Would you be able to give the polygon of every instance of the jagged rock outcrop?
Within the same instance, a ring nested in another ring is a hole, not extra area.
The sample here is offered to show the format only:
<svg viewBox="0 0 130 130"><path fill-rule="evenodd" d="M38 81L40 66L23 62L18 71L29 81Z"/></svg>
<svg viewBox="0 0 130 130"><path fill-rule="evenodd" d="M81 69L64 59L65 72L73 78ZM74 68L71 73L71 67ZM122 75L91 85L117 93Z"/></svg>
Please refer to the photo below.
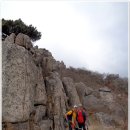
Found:
<svg viewBox="0 0 130 130"><path fill-rule="evenodd" d="M30 37L24 34L20 33L16 36L15 43L15 44L25 47L27 49L33 48L32 47L32 45Z"/></svg>
<svg viewBox="0 0 130 130"><path fill-rule="evenodd" d="M69 106L74 107L72 106L77 105L81 104L81 102L78 95L76 88L72 79L68 77L65 77L62 79L66 94L67 95L69 100L68 99Z"/></svg>
<svg viewBox="0 0 130 130"><path fill-rule="evenodd" d="M46 84L48 96L48 115L51 119L54 118L54 126L55 124L54 130L63 130L65 129L63 123L63 115L65 114L66 110L66 96L64 92L64 87L63 89L62 81L61 81L59 76L57 72L52 72L50 76L46 78Z"/></svg>
<svg viewBox="0 0 130 130"><path fill-rule="evenodd" d="M2 129L5 130L67 130L64 126L64 116L65 112L75 105L82 104L84 108L86 108L89 116L88 119L90 123L89 126L90 130L94 129L96 125L95 129L100 128L100 129L123 130L127 128L127 112L126 107L122 106L121 102L118 102L117 97L121 99L123 94L115 94L112 88L103 85L99 85L93 87L90 83L88 86L87 82L83 82L75 83L73 79L69 77L65 77L62 71L66 72L66 67L63 62L56 61L52 55L48 50L39 48L33 46L28 36L20 33L16 36L12 34L6 38L2 45ZM100 84L101 76L100 79L98 83ZM90 75L87 73L87 77ZM89 84L90 82L90 76L89 78Z"/></svg>
<svg viewBox="0 0 130 130"><path fill-rule="evenodd" d="M2 73L3 71L2 78L3 83L2 86L3 86L2 91L3 95L2 99L3 103L2 115L3 121L12 122L26 121L29 117L31 110L32 112L34 101L34 87L35 87L37 83L36 79L37 75L37 68L27 50L24 48L20 46L18 46L14 44L7 43L2 45Z"/></svg>
<svg viewBox="0 0 130 130"><path fill-rule="evenodd" d="M84 104L85 97L92 94L93 93L93 89L89 87L87 87L84 83L80 82L81 83L75 83L75 86L80 99L81 103Z"/></svg>
<svg viewBox="0 0 130 130"><path fill-rule="evenodd" d="M5 40L6 44L7 42L13 44L15 43L15 41L16 35L13 33L11 35L6 37Z"/></svg>
<svg viewBox="0 0 130 130"><path fill-rule="evenodd" d="M106 87L102 87L104 88L100 88L99 91L97 91L95 92L100 94L96 94L94 93L85 97L84 103L83 103L85 108L86 108L91 111L94 111L96 113L96 117L97 119L101 124L104 129L111 127L115 128L117 126L124 126L125 121L125 117L126 115L123 110L121 106L117 103L116 103L114 98L114 94L112 94L111 90ZM98 97L94 96L97 95L98 95Z"/></svg>

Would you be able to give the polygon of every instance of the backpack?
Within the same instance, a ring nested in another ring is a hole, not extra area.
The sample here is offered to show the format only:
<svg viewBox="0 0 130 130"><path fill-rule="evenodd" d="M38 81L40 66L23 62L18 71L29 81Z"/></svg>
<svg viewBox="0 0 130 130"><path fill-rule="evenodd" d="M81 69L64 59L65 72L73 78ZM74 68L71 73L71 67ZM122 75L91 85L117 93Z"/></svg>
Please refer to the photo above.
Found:
<svg viewBox="0 0 130 130"><path fill-rule="evenodd" d="M85 121L83 113L82 109L81 111L80 109L77 113L77 119L78 123L84 123Z"/></svg>

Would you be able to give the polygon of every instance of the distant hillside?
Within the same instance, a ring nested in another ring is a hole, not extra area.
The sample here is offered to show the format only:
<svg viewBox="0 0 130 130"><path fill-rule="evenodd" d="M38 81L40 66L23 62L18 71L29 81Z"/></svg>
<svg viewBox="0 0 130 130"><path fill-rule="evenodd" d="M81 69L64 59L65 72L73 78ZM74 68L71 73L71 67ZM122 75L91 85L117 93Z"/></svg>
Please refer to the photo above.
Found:
<svg viewBox="0 0 130 130"><path fill-rule="evenodd" d="M113 91L118 92L116 91L121 91L121 90L126 92L127 94L128 92L128 78L123 78L118 76L120 75L116 74L101 74L97 72L89 71L91 70L87 70L80 68L76 68L71 67L67 68L63 70L62 70L61 74L63 77L67 76L65 77L70 77L76 82L82 82L88 86L91 86L93 88L97 88L103 86L107 86L113 90Z"/></svg>

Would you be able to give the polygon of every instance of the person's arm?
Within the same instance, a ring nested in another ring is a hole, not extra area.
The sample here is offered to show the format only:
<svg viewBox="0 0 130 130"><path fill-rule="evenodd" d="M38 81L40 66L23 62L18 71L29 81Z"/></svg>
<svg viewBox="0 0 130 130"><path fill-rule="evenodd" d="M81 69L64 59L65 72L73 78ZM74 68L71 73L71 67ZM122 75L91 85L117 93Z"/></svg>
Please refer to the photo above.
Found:
<svg viewBox="0 0 130 130"><path fill-rule="evenodd" d="M66 121L68 122L67 113L64 115Z"/></svg>

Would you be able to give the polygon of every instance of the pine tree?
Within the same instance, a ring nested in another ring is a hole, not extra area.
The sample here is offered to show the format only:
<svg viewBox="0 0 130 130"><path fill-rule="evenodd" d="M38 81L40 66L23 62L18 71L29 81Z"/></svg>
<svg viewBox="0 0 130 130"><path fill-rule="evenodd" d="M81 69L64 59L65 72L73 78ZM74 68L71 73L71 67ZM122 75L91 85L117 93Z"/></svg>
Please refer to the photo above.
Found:
<svg viewBox="0 0 130 130"><path fill-rule="evenodd" d="M31 39L32 41L36 41L40 39L41 37L41 32L38 32L36 27L34 27L31 25L29 25L29 26L24 23L21 19L16 20L12 21L14 20L8 20L2 19L2 38L3 40L4 36L9 35L12 33L15 33L17 35L18 33L22 33L28 35Z"/></svg>

